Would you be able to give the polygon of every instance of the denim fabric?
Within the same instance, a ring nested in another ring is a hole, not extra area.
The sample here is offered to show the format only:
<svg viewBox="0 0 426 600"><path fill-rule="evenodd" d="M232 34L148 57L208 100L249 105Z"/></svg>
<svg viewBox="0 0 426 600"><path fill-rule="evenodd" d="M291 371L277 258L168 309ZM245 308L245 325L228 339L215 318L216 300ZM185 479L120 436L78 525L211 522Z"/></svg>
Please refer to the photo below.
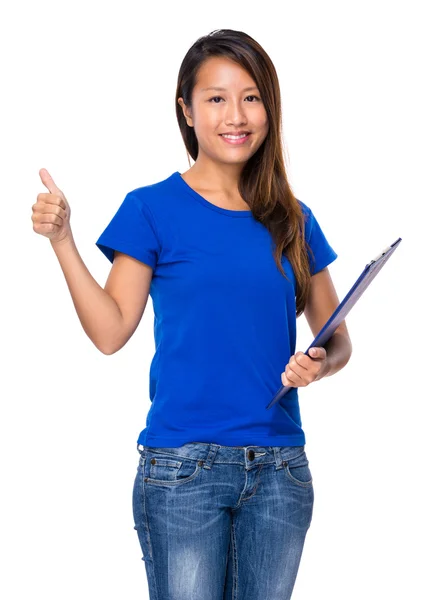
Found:
<svg viewBox="0 0 426 600"><path fill-rule="evenodd" d="M311 523L314 500L313 481L304 446L224 446L213 443L191 442L178 447L155 447L136 445L140 455L133 490L133 514L147 577L150 600L289 600L292 594L307 532Z"/></svg>

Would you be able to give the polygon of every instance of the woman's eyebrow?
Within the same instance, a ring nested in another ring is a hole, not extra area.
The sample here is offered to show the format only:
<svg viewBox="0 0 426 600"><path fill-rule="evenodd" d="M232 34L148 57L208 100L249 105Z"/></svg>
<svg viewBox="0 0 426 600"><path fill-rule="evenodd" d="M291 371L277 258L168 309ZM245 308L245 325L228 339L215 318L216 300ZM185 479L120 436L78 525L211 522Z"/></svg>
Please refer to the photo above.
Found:
<svg viewBox="0 0 426 600"><path fill-rule="evenodd" d="M215 86L208 86L210 87L203 88L202 87L200 91L206 91L211 90L222 91L226 91L226 88ZM243 92L251 90L258 89L257 86L249 86L251 87L247 87L242 90Z"/></svg>

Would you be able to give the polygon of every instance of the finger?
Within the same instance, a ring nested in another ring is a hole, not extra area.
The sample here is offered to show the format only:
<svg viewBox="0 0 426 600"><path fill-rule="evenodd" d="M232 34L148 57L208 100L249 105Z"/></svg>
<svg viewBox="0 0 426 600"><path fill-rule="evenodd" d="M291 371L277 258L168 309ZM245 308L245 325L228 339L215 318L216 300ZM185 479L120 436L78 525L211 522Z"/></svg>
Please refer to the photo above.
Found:
<svg viewBox="0 0 426 600"><path fill-rule="evenodd" d="M292 385L298 387L302 384L303 384L303 377L298 373L292 369L288 367L286 367L286 369L284 373L284 375L288 382L288 385Z"/></svg>
<svg viewBox="0 0 426 600"><path fill-rule="evenodd" d="M325 348L321 347L313 347L309 349L309 355L313 358L318 359L322 359L326 358L326 353L327 355Z"/></svg>
<svg viewBox="0 0 426 600"><path fill-rule="evenodd" d="M50 193L58 195L63 198L63 194L62 192L56 185L48 171L44 168L42 168L39 172L40 177L42 182L46 187L49 191Z"/></svg>
<svg viewBox="0 0 426 600"><path fill-rule="evenodd" d="M296 354L293 361L290 361L291 367L297 369L298 367L302 367L304 369L308 369L310 365L310 361L309 357L305 355L305 353L299 351Z"/></svg>
<svg viewBox="0 0 426 600"><path fill-rule="evenodd" d="M283 372L281 376L282 382L284 386L291 386L292 384L288 379L285 372Z"/></svg>
<svg viewBox="0 0 426 600"><path fill-rule="evenodd" d="M298 379L302 379L306 376L308 372L311 367L312 360L307 356L302 353L298 353L298 355L295 355L289 362L285 369L288 378L289 373L294 373Z"/></svg>

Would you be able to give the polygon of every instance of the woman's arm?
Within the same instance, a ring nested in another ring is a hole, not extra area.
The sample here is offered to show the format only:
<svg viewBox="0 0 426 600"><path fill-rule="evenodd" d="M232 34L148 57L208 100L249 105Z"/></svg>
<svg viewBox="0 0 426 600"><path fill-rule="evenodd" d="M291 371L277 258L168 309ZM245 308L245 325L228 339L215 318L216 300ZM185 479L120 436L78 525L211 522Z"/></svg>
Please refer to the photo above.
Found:
<svg viewBox="0 0 426 600"><path fill-rule="evenodd" d="M339 326L329 340L323 346L327 353L327 357L326 361L327 369L322 375L322 377L331 376L343 368L348 362L352 353L352 344L348 334L341 330L339 331L340 324ZM343 329L347 326L345 325Z"/></svg>
<svg viewBox="0 0 426 600"><path fill-rule="evenodd" d="M78 251L73 238L71 237L59 242L51 243L62 269L76 310L84 331L100 351L105 354L112 354L124 346L133 334L142 317L148 298L153 270L150 266L116 250L114 260L105 287L101 287L89 272Z"/></svg>
<svg viewBox="0 0 426 600"><path fill-rule="evenodd" d="M123 318L117 303L97 282L88 270L77 249L73 237L69 237L59 242L51 242L52 247L58 259L71 295L74 306L84 331L98 349L105 354L110 354L111 340L120 337L123 326Z"/></svg>
<svg viewBox="0 0 426 600"><path fill-rule="evenodd" d="M315 337L323 327L340 303L334 285L327 267L312 276L309 295L305 307L304 313L312 332ZM327 353L327 367L322 374L321 377L329 376L334 374L344 367L348 362L352 353L352 345L345 321L342 321L324 347Z"/></svg>

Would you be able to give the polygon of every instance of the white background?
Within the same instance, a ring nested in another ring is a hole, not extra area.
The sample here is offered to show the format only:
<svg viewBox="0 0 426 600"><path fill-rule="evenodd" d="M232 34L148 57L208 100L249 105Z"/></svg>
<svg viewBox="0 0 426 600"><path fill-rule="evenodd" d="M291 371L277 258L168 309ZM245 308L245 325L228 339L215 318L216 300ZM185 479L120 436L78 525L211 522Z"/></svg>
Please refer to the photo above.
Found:
<svg viewBox="0 0 426 600"><path fill-rule="evenodd" d="M175 117L174 96L178 70L185 53L198 37L220 27L242 30L254 37L272 58L279 76L283 107L283 129L289 178L296 196L310 206L339 258L328 267L341 300L369 261L400 236L403 241L346 320L353 344L353 357L343 370L299 391L307 454L314 479L315 507L292 600L424 599L425 485L423 353L425 260L423 239L425 151L424 22L420 17L421 1L293 2L173 2L150 6L140 1L49 1L5 3L1 11L1 124L2 354L0 440L1 472L1 596L8 599L148 598L147 583L131 509L132 488L139 456L135 445L149 409L148 372L154 349L151 297L137 331L121 351L109 357L100 353L83 331L58 262L47 238L33 232L31 207L39 192L46 192L37 172L45 166L72 205L71 225L79 252L95 279L103 286L111 265L94 244L128 191L190 168ZM298 319L297 350L305 351L312 337L304 316Z"/></svg>

